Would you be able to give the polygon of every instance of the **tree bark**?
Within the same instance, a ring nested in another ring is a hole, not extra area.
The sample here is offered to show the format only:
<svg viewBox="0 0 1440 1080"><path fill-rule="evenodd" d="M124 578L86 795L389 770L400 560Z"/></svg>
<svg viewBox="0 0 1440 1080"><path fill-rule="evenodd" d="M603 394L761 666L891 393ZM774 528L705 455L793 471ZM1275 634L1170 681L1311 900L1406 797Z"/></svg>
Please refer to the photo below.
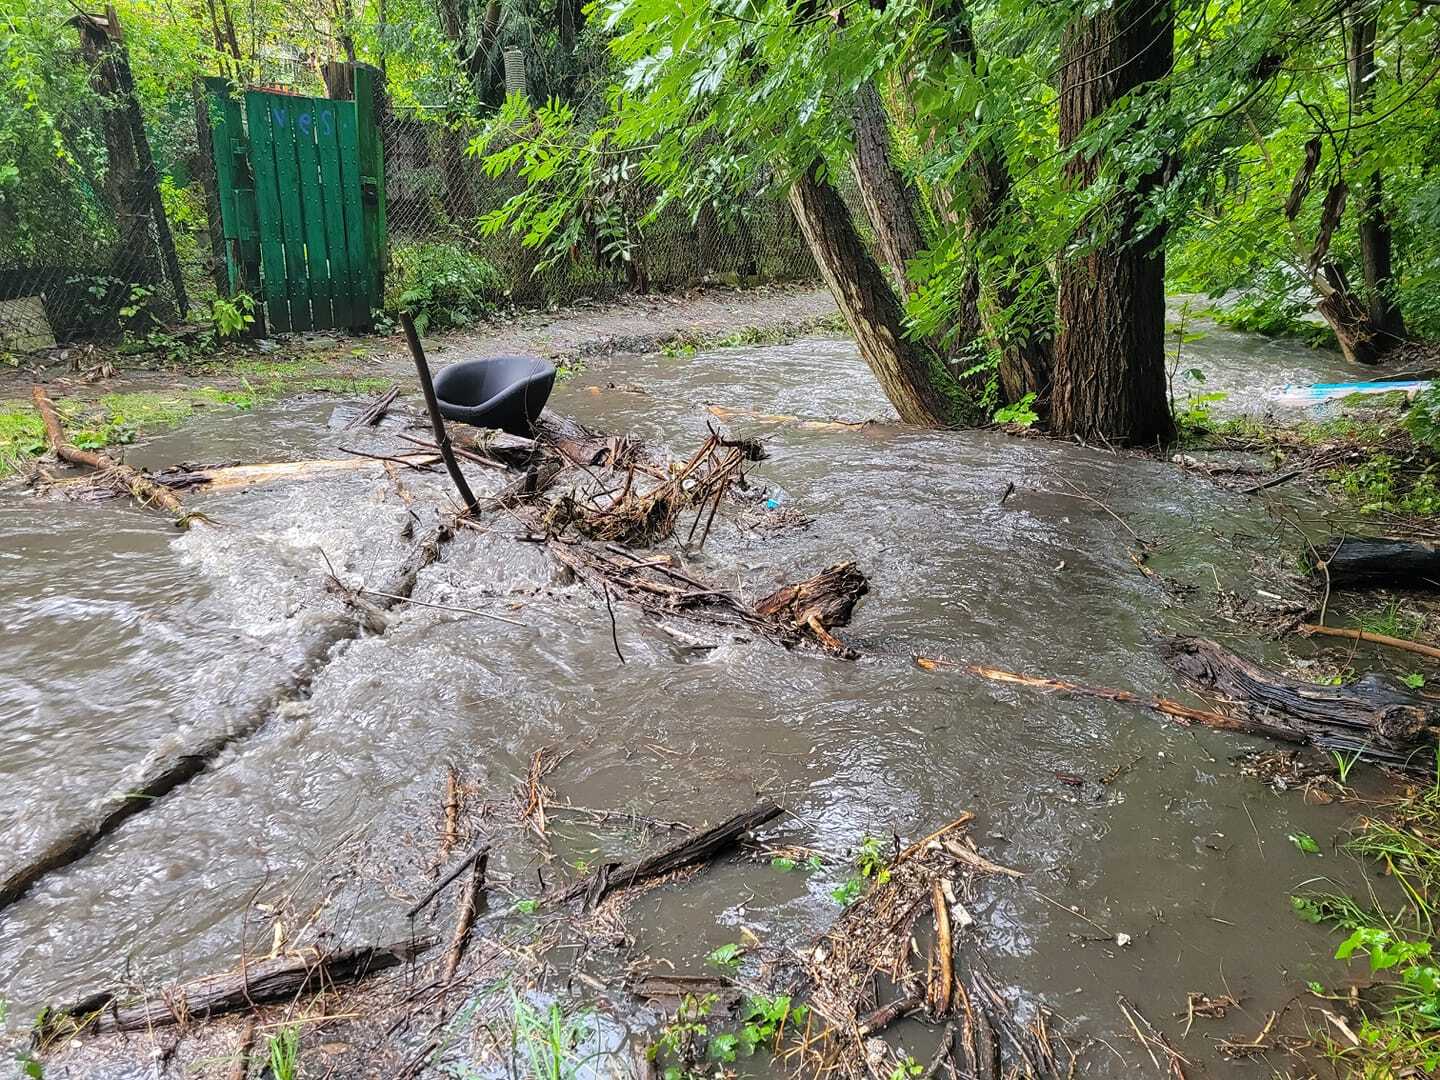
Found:
<svg viewBox="0 0 1440 1080"><path fill-rule="evenodd" d="M850 212L837 192L822 175L822 164L817 159L792 185L788 194L791 207L821 273L865 359L904 422L924 426L946 426L950 421L952 406L935 381L940 366L923 346L906 338L901 305L884 274L857 233Z"/></svg>
<svg viewBox="0 0 1440 1080"><path fill-rule="evenodd" d="M877 249L901 295L909 295L915 286L907 271L907 264L925 248L925 241L917 216L918 197L913 186L894 164L887 113L879 91L871 81L861 85L855 96L853 122L855 143L849 162L868 219L875 232Z"/></svg>
<svg viewBox="0 0 1440 1080"><path fill-rule="evenodd" d="M1377 168L1362 182L1358 226L1360 252L1366 288L1366 302L1369 319L1378 336L1377 345L1381 353L1405 339L1406 333L1403 317L1394 299L1391 230L1383 205L1383 182L1381 173ZM1375 47L1378 25L1378 11L1372 9L1357 16L1351 30L1348 61L1351 123L1356 123L1369 114L1373 106L1378 72L1375 60Z"/></svg>
<svg viewBox="0 0 1440 1080"><path fill-rule="evenodd" d="M951 192L939 186L936 191L937 211L952 227L963 227L978 267L966 285L964 304L969 310L961 317L1000 350L999 373L1003 398L1010 403L1034 393L1041 412L1045 414L1053 362L1049 340L1037 337L1026 327L1015 329L1006 325L1005 315L1020 299L1018 288L1004 274L984 265L986 241L1012 199L1013 180L999 147L989 137L982 139L966 160L965 170L971 182L970 198L962 218ZM936 7L936 17L942 29L944 48L961 59L973 71L980 71L981 61L973 32L970 13L964 0L944 0Z"/></svg>
<svg viewBox="0 0 1440 1080"><path fill-rule="evenodd" d="M1095 222L1091 235L1076 238L1089 249L1060 263L1059 331L1052 388L1051 427L1059 434L1138 445L1168 439L1174 431L1166 396L1163 230L1138 235L1141 199L1159 180L1158 173L1140 178L1135 195L1119 194L1108 220ZM1062 149L1073 145L1085 128L1131 91L1168 73L1173 59L1174 17L1167 5L1157 9L1146 0L1121 0L1114 7L1073 22L1065 37L1060 97L1060 137ZM1078 152L1064 166L1069 182L1082 188L1092 183L1099 173L1100 160Z"/></svg>

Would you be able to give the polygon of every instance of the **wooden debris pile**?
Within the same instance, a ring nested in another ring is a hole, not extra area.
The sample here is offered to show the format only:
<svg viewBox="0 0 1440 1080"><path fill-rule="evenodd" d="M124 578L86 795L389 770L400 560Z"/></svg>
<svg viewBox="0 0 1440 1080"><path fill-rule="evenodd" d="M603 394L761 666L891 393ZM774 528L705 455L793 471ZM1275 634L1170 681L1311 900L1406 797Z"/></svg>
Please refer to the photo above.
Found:
<svg viewBox="0 0 1440 1080"><path fill-rule="evenodd" d="M809 643L850 659L855 653L831 633L832 628L849 624L855 605L868 591L868 581L853 562L839 563L799 582L786 586L750 605L733 592L711 586L678 567L678 559L665 554L642 558L615 544L601 548L591 543L550 541L549 552L591 588L635 605L652 615L680 617L746 629L789 645Z"/></svg>
<svg viewBox="0 0 1440 1080"><path fill-rule="evenodd" d="M1021 877L1020 872L994 863L978 853L963 831L974 816L968 813L898 853L888 866L873 875L873 884L805 955L802 988L805 999L827 1026L819 1032L808 1031L784 1054L805 1075L886 1076L900 1063L877 1037L895 1022L914 1017L942 1029L927 1075L958 1075L987 1080L1013 1076L1044 1080L1072 1075L1075 1053L1050 1031L1048 1014L1041 1008L1029 1025L1022 1024L973 949L965 949L973 919L966 907L977 879L989 876Z"/></svg>
<svg viewBox="0 0 1440 1080"><path fill-rule="evenodd" d="M692 543L703 517L706 522L698 544L702 549L720 504L734 485L744 485L743 466L750 458L749 444L732 444L713 431L689 460L662 470L640 463L634 444L612 447L602 457L608 472L599 474L586 472L587 484L575 486L554 501L539 521L547 534L560 535L571 529L589 538L643 548L670 538L683 510L693 507L698 509L685 542Z"/></svg>

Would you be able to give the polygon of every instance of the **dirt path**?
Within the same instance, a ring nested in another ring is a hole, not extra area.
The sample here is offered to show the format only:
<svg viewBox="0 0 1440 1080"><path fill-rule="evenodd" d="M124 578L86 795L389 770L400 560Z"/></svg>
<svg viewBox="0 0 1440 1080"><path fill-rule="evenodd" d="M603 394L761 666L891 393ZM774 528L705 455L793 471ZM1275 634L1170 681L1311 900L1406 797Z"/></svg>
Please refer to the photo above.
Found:
<svg viewBox="0 0 1440 1080"><path fill-rule="evenodd" d="M43 383L58 403L64 422L94 447L128 443L187 420L197 411L223 405L245 409L269 401L316 393L375 394L395 382L404 390L414 386L414 371L402 335L316 333L238 345L218 353L190 356L178 351L125 355L92 347L56 350L15 369L0 365L0 480L25 471L31 459L45 449L43 427L29 400L31 385ZM827 291L808 286L771 286L748 290L709 288L677 296L631 296L604 303L587 301L553 312L521 312L504 320L426 338L426 349L436 367L474 355L539 354L572 371L607 355L652 352L678 341L696 346L733 339L758 343L784 340L828 324L837 312Z"/></svg>
<svg viewBox="0 0 1440 1080"><path fill-rule="evenodd" d="M571 360L611 354L653 352L675 341L702 341L750 330L766 338L801 333L835 316L837 309L829 293L823 288L784 286L748 290L706 289L680 296L626 296L612 302L579 304L556 313L526 313L508 325L437 336L433 353L447 362L465 353L535 353L557 360ZM397 352L404 348L398 336L392 343Z"/></svg>

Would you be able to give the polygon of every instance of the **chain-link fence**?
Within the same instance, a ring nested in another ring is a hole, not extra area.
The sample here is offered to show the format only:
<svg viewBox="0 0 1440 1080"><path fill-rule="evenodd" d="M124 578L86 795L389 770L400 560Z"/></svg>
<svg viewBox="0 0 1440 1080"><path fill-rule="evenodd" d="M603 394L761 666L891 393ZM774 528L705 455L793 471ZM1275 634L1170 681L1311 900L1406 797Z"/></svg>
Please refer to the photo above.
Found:
<svg viewBox="0 0 1440 1080"><path fill-rule="evenodd" d="M522 190L523 182L512 175L490 178L467 150L473 133L464 125L424 110L392 110L381 120L386 169L387 225L392 264L392 290L405 287L405 275L416 265L433 265L433 247L441 244L482 259L496 270L497 294L490 298L525 305L565 303L580 297L605 298L625 291L676 290L706 282L739 283L814 280L816 268L786 202L772 194L756 194L722 210L712 206L694 218L676 203L666 207L654 221L639 222L648 204L641 182L633 181L615 195L609 221L592 224L566 255L537 273L544 256L507 233L483 236L478 220Z"/></svg>
<svg viewBox="0 0 1440 1080"><path fill-rule="evenodd" d="M196 115L177 104L142 117L125 46L105 16L76 16L70 98L62 108L64 154L40 153L19 159L18 183L0 184L0 359L79 342L146 341L189 320L206 321L225 253L213 245L222 232L201 181L213 175L206 139L197 138ZM774 194L758 192L724 207L711 206L695 217L674 203L641 224L652 195L638 179L617 185L607 219L589 223L569 253L538 271L544 255L507 234L483 236L478 221L522 189L516 176L489 177L467 150L475 129L452 121L440 110L391 109L380 114L386 184L389 299L409 305L408 295L433 293L451 275L465 278L478 302L449 312L453 324L479 317L492 305L544 306L635 291L672 291L707 282L738 284L815 279L815 266L786 203ZM325 93L313 65L275 63L271 81L283 92Z"/></svg>
<svg viewBox="0 0 1440 1080"><path fill-rule="evenodd" d="M62 117L45 147L20 147L13 179L0 196L0 353L25 353L69 342L116 339L126 331L141 335L186 319L192 304L209 292L210 261L204 246L204 199L187 185L194 148L193 123L181 122L154 139L143 121L126 50L106 16L78 15L70 21L76 33L70 99L44 103Z"/></svg>

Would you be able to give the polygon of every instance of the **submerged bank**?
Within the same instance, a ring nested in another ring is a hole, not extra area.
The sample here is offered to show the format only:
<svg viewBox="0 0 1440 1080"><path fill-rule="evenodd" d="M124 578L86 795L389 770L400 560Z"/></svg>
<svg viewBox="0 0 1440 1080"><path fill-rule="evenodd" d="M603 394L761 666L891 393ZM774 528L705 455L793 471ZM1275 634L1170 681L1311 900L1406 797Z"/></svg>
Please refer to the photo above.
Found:
<svg viewBox="0 0 1440 1080"><path fill-rule="evenodd" d="M1228 760L1255 741L1165 726L1116 702L1038 696L913 667L916 652L1150 692L1175 690L1153 647L1156 632L1214 633L1273 664L1326 663L1334 651L1314 640L1257 641L1249 624L1226 620L1224 598L1282 584L1302 532L1319 536L1323 506L1300 496L1275 507L1164 463L1003 435L735 420L769 452L750 477L777 510L758 517L725 510L703 552L684 556L688 571L753 598L831 563L854 558L872 585L844 639L862 654L853 662L725 635L676 637L633 611L568 580L500 514L457 537L416 582L416 604L394 612L385 630L321 652L306 690L288 695L257 734L0 916L13 1024L130 971L146 985L232 966L242 941L302 934L311 917L353 942L406 938L404 911L435 864L451 761L470 792L468 840L498 835L489 872L495 893L479 927L497 944L463 996L473 1007L436 1062L487 1068L508 1053L485 1036L483 1020L515 1025L512 988L541 1015L553 999L592 1030L578 1057L600 1048L617 1068L666 1024L659 1008L605 987L636 957L692 974L717 972L707 956L732 944L747 947L729 978L754 985L769 965L821 935L865 882L853 862L863 837L916 839L972 810L978 850L1027 876L980 880L963 902L1001 990L1061 1014L1088 1048L1087 1075L1133 1075L1153 1065L1116 995L1138 1004L1188 1059L1216 1061L1215 1040L1246 1041L1309 980L1333 976L1333 938L1293 918L1287 888L1315 874L1317 859L1289 837L1331 837L1350 816L1344 807L1279 796L1240 775ZM5 733L7 847L58 823L179 724L213 724L245 697L304 668L310 638L339 614L326 573L376 583L409 549L401 534L410 513L446 503L442 476L375 472L205 498L219 526L183 537L121 504L12 503L3 528L15 571L1 696L22 722ZM846 342L807 341L788 346L618 359L558 390L554 407L610 432L631 432L684 454L705 436L710 403L767 414L883 420L888 410ZM515 959L561 929L527 908L557 882L583 876L601 859L664 842L569 819L529 842L510 800L544 747L566 749L542 778L559 803L700 825L772 797L790 812L762 835L794 852L717 865L694 879L638 898L621 924L533 965ZM205 458L332 457L337 442L387 453L402 447L386 431L363 442L330 426L331 401L304 401L220 417L137 446L130 460L155 466ZM302 1027L310 1063L366 1061L384 1038ZM127 1075L138 1067L135 1044L73 1061L87 1075ZM1189 991L1243 1003L1179 1034ZM217 1048L198 1027L174 1060L231 1052L236 1030ZM892 1041L918 1061L932 1050L918 1025L896 1027ZM429 1038L420 1027L384 1050L406 1064ZM1350 662L1395 668L1394 658L1361 644ZM1136 570L1132 532L1150 541L1149 575ZM518 617L523 628L472 619L460 608ZM498 486L486 470L472 470L478 490Z"/></svg>

